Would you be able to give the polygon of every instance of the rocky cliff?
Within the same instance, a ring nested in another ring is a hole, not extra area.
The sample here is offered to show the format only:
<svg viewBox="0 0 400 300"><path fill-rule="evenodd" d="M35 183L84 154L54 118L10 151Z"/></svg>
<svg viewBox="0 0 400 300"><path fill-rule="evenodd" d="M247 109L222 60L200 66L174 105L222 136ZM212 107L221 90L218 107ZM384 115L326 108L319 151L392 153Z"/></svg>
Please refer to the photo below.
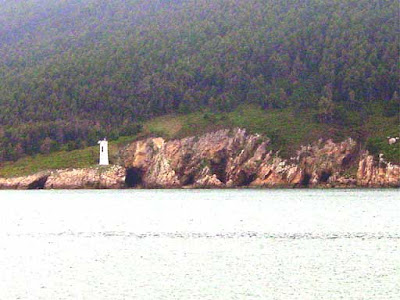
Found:
<svg viewBox="0 0 400 300"><path fill-rule="evenodd" d="M127 184L132 187L139 186L152 188L153 187L238 187L244 186L259 187L309 187L324 186L328 187L341 186L347 187L356 186L375 186L378 181L380 186L400 186L399 166L390 164L378 166L366 152L361 155L356 142L350 138L340 143L320 140L312 145L305 146L297 151L297 155L289 159L284 159L269 149L269 139L261 136L248 134L242 129L237 129L233 131L222 130L199 137L190 137L179 140L167 141L160 138L152 138L133 143L123 151L124 166L127 170ZM367 158L368 164L364 165Z"/></svg>
<svg viewBox="0 0 400 300"><path fill-rule="evenodd" d="M360 159L359 166L357 174L357 185L365 187L400 187L400 166L387 162L381 156L378 161L374 160L374 157L364 152Z"/></svg>
<svg viewBox="0 0 400 300"><path fill-rule="evenodd" d="M43 188L49 189L74 188L171 188L192 187L197 188L253 187L400 187L400 166L387 163L381 158L378 162L366 152L360 152L356 142L350 138L340 143L320 140L311 145L301 147L295 156L289 159L284 159L270 149L270 139L256 134L248 134L243 128L235 130L221 130L200 136L168 141L161 138L150 138L132 143L120 152L123 166L103 167L45 172L25 177L6 179L0 179L0 188L26 189Z"/></svg>
<svg viewBox="0 0 400 300"><path fill-rule="evenodd" d="M49 176L49 172L41 172L39 173L22 177L4 178L0 178L0 189L39 189L43 188Z"/></svg>
<svg viewBox="0 0 400 300"><path fill-rule="evenodd" d="M125 169L120 166L112 166L110 167L101 167L91 168L75 169L57 170L49 172L43 172L29 176L12 178L0 178L0 189L75 189L98 188L125 188Z"/></svg>

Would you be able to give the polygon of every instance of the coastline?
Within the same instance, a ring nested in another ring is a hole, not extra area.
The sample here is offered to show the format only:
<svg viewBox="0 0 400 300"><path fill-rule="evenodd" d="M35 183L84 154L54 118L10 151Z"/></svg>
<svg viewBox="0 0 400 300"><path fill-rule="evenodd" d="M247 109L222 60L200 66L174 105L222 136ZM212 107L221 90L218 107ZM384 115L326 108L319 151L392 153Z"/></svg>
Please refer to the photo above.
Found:
<svg viewBox="0 0 400 300"><path fill-rule="evenodd" d="M256 134L248 134L243 128L233 130L222 130L199 136L167 141L162 138L150 138L131 143L120 152L120 164L77 169L49 170L26 176L10 178L0 178L0 189L125 189L129 188L144 189L156 188L167 189L199 189L216 188L220 189L253 188L259 189L266 188L314 188L318 189L337 188L400 188L400 166L386 161L381 157L378 161L366 151L360 151L356 142L350 138L340 143L320 140L310 145L302 146L293 157L286 159L279 156L279 152L274 152L269 149L270 139Z"/></svg>

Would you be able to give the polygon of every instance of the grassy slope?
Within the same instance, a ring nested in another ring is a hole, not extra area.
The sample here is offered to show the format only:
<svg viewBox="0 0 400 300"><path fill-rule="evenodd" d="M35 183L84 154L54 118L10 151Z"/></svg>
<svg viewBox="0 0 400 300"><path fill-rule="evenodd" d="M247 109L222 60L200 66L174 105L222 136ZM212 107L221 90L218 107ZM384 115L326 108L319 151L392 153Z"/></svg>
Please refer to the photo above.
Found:
<svg viewBox="0 0 400 300"><path fill-rule="evenodd" d="M23 158L15 162L7 162L0 167L0 177L9 177L20 176L30 174L44 170L71 168L83 168L97 165L99 156L99 146L93 146L82 149L70 151L61 151L48 154L40 154ZM136 137L124 137L114 141L110 142L109 146L110 158L111 162L116 161L117 154L121 145L124 145L136 139Z"/></svg>
<svg viewBox="0 0 400 300"><path fill-rule="evenodd" d="M349 136L356 136L361 129L367 132L369 137L391 161L400 162L400 150L398 146L388 146L386 140L386 136L398 136L398 117L384 118L380 114L371 116L359 127L354 127L350 130L345 127L337 127L316 123L313 118L313 112L297 114L290 110L280 110L264 111L254 106L241 106L231 113L220 113L200 112L183 115L169 115L153 119L143 124L143 132L139 136L123 137L115 141L110 142L110 157L111 163L116 163L118 150L122 146L136 139L148 136L162 136L168 139L181 138L186 136L197 135L218 129L239 127L245 128L250 132L264 134L272 139L272 149L281 151L281 155L286 156L292 155L299 146L310 143L320 138L332 138L339 141ZM97 164L98 154L98 146L78 150L57 152L46 155L39 154L34 157L27 157L14 162L9 162L0 167L0 176L8 177L29 174L42 170L75 167L89 167Z"/></svg>

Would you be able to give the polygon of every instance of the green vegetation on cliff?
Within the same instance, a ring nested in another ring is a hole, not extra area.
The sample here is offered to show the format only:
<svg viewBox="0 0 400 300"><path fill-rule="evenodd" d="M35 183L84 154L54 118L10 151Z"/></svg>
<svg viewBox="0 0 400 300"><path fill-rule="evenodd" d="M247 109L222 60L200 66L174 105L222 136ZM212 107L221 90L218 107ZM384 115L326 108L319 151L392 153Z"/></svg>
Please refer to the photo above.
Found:
<svg viewBox="0 0 400 300"><path fill-rule="evenodd" d="M374 154L383 153L385 158L390 161L400 163L400 146L387 144L386 135L394 136L398 130L398 122L397 117L381 117L378 113L366 119L360 126L348 128L319 123L315 118L313 111L297 113L291 109L274 109L265 111L254 105L240 106L232 112L218 113L207 111L180 115L172 114L154 118L143 123L142 131L139 135L122 137L110 143L110 163L118 163L118 151L131 141L152 136L160 136L166 139L173 139L202 134L224 128L246 128L249 132L263 134L271 139L271 150L280 150L280 156L287 157L294 155L301 145L305 145L314 142L320 138L342 141L349 136L360 139L360 135L364 135L366 147ZM15 162L7 162L0 166L0 176L8 177L31 174L42 170L87 167L97 165L99 154L98 146L71 151L61 151L48 154L40 154L19 159ZM365 148L365 144L360 146Z"/></svg>
<svg viewBox="0 0 400 300"><path fill-rule="evenodd" d="M173 118L186 121L170 130L180 134L189 134L193 126L210 129L214 126L241 126L267 133L281 147L293 149L298 142L306 143L322 133L334 136L350 133L375 151L391 153L384 141L387 134L397 135L398 129L389 122L387 131L384 122L366 125L367 120L394 120L399 112L399 97L396 91L399 80L398 55L398 2L390 0L224 0L217 1L199 0L86 0L27 0L23 1L2 1L0 9L0 163L39 153L46 154L62 150L68 151L95 145L98 139L107 136L110 140L138 134L144 121L162 115L190 114ZM255 104L250 115L234 109ZM155 120L149 128L154 131L162 130Z"/></svg>

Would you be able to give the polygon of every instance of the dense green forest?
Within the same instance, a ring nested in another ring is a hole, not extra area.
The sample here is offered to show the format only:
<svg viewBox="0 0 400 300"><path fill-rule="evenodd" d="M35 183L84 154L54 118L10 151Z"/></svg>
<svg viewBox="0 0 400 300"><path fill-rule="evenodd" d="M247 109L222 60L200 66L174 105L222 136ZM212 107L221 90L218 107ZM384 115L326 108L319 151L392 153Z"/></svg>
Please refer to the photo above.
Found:
<svg viewBox="0 0 400 300"><path fill-rule="evenodd" d="M95 144L100 137L107 136L111 138L139 133L142 120L165 114L178 113L183 114L196 111L228 112L245 103L256 105L265 110L290 109L299 114L303 111L314 111L315 122L337 126L358 126L376 110L381 110L383 116L392 117L398 114L400 98L398 94L399 72L398 55L399 35L398 2L389 0L116 0L26 0L22 1L0 0L0 161L13 160L36 153L48 153L59 149L70 150Z"/></svg>

